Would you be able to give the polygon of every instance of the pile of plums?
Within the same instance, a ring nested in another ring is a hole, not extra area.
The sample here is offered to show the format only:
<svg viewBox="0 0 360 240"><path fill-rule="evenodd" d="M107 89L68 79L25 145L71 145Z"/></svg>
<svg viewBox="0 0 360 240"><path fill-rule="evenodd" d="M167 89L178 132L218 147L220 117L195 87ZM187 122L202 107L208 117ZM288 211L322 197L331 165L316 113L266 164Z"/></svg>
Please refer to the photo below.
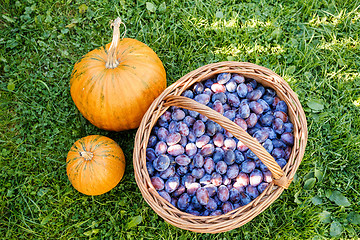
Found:
<svg viewBox="0 0 360 240"><path fill-rule="evenodd" d="M177 107L170 107L158 120L151 133L146 151L147 169L154 187L162 197L181 210L194 215L205 216L221 215L239 207L248 204L267 188L272 179L270 171L249 148L218 124L197 112ZM211 108L237 124L260 143L274 158L282 169L287 163L294 143L293 126L288 117L288 109L286 103L279 98L273 89L264 87L253 79L245 78L239 74L221 73L210 79L196 83L181 95L192 99Z"/></svg>

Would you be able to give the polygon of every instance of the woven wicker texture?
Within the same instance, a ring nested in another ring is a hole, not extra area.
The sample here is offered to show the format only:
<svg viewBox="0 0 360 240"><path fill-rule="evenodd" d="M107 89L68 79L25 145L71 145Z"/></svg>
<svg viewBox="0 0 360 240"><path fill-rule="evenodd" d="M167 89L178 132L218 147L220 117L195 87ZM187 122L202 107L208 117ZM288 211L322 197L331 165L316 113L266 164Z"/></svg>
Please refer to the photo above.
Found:
<svg viewBox="0 0 360 240"><path fill-rule="evenodd" d="M266 68L254 64L241 62L219 62L201 67L189 73L167 88L152 104L144 116L136 135L134 148L133 159L135 178L138 186L145 200L157 214L161 216L164 220L173 225L180 228L196 232L207 233L216 233L228 231L241 226L247 223L263 211L278 198L284 189L288 188L300 164L303 157L307 140L307 124L305 114L297 97L288 84L278 75ZM146 150L149 137L152 129L161 115L167 110L169 106L176 106L196 111L206 116L219 124L248 146L262 161L271 171L273 178L273 182L267 187L265 191L261 194L249 204L238 208L225 214L218 216L195 216L181 211L172 205L160 196L152 185L150 179L146 166ZM269 87L275 90L280 98L287 103L289 117L294 126L294 144L290 157L286 166L282 170L270 154L252 137L236 124L210 108L204 105L198 103L191 99L180 96L183 92L195 83L211 78L218 74L224 72L237 73L245 77L254 79L265 87Z"/></svg>

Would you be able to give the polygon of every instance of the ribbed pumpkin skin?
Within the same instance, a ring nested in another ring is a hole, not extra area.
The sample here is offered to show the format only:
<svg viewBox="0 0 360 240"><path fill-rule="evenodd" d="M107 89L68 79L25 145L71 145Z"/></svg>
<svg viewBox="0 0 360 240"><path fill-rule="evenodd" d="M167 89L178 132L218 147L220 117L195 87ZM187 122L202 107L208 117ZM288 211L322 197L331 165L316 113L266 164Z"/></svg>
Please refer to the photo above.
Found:
<svg viewBox="0 0 360 240"><path fill-rule="evenodd" d="M122 150L117 143L110 138L98 135L92 135L80 139L73 144L67 156L66 165L67 163L66 169L69 180L75 189L84 194L89 195L99 195L107 192L114 188L120 181L124 175L125 167L125 158ZM86 160L82 154L82 152L87 152L92 153L92 160Z"/></svg>
<svg viewBox="0 0 360 240"><path fill-rule="evenodd" d="M110 44L87 53L80 61L75 64L71 77L70 84L70 90L73 101L83 116L87 119L94 125L102 129L112 131L119 131L137 128L143 116L152 102L166 87L166 73L161 61L153 50L143 43L137 40L128 38L125 38L119 41L116 50L116 56L120 64L115 69L107 69L105 65Z"/></svg>

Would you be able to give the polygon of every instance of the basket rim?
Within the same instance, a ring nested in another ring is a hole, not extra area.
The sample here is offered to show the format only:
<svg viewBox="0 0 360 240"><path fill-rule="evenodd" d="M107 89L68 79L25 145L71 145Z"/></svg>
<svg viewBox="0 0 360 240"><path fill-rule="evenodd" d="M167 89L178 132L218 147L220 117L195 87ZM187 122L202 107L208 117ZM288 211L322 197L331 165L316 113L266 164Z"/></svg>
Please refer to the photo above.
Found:
<svg viewBox="0 0 360 240"><path fill-rule="evenodd" d="M307 126L306 117L299 100L297 96L290 87L288 83L278 75L269 69L252 63L244 62L225 61L205 65L188 73L166 88L153 102L143 117L135 138L133 157L135 179L144 199L157 214L161 216L164 220L177 227L195 232L214 233L228 231L241 226L248 222L259 214L272 204L281 194L284 188L275 186L273 182L269 184L266 190L249 204L238 208L219 216L196 216L181 211L173 206L159 195L151 184L149 175L146 168L146 150L148 137L157 120L167 109L164 105L164 99L170 95L179 95L196 82L205 80L221 72L239 73L245 77L254 79L266 87L271 87L276 91L281 100L285 101L289 107L289 116L294 126L294 132L297 131L297 141L292 149L289 162L284 168L285 175L290 179L293 178L303 158L307 140ZM233 220L231 224L224 223L224 219ZM292 157L292 164L289 163Z"/></svg>

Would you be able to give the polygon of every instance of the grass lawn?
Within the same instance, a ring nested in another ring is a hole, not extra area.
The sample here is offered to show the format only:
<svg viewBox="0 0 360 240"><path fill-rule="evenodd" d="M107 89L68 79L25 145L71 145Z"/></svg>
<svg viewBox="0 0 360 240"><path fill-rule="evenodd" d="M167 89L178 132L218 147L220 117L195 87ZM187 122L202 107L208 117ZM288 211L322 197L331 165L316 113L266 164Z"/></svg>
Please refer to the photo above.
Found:
<svg viewBox="0 0 360 240"><path fill-rule="evenodd" d="M0 8L0 238L7 239L265 239L325 239L336 237L347 239L358 239L360 235L360 15L360 0L302 0L296 1L250 0L244 1L226 0L154 1L56 0L2 0ZM166 67L168 86L187 73L205 64L228 60L252 62L271 69L283 77L298 95L307 115L309 138L303 161L291 186L264 212L247 224L229 232L217 234L198 234L176 228L162 220L144 201L134 179L132 160L133 142L136 130L116 133L100 130L85 120L76 108L70 96L69 81L73 65L86 53L111 41L113 35L108 22L119 15L127 25L127 36L144 42L156 52ZM67 153L76 139L93 134L105 135L115 140L124 150L127 163L125 176L118 186L104 195L93 197L83 195L72 187L66 175L65 162Z"/></svg>

